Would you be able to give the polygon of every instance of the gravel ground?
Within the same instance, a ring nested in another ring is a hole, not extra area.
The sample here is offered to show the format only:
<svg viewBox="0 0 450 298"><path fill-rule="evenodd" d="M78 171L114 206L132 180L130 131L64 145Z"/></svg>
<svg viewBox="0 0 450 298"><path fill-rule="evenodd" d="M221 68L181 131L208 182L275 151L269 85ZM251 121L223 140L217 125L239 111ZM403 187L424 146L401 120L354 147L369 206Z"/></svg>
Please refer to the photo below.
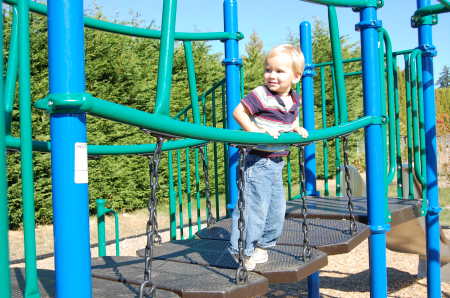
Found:
<svg viewBox="0 0 450 298"><path fill-rule="evenodd" d="M328 265L320 271L321 297L370 297L368 246L367 239L349 253L335 256L329 256ZM427 297L426 278L419 279L417 275L418 267L418 256L394 252L387 250L387 256L389 297ZM135 230L136 226L143 226L142 215L121 215L121 237L126 238L120 243L121 255L135 255L136 250L144 247L146 240L141 230ZM54 269L52 252L53 238L52 226L41 226L36 229L36 235L38 251L38 268L47 269ZM307 297L307 291L306 280L298 283L282 284L272 284L266 297ZM21 231L11 231L10 236L10 248L13 267L23 267L23 237ZM450 283L442 283L442 296L450 298ZM96 242L95 221L91 220L92 237L91 244ZM113 245L108 245L107 254L114 255L115 249ZM97 247L92 247L92 256L97 256ZM164 241L168 239L169 235L166 231L163 236ZM109 239L112 239L112 231L107 231ZM450 239L450 230L446 230L447 235Z"/></svg>

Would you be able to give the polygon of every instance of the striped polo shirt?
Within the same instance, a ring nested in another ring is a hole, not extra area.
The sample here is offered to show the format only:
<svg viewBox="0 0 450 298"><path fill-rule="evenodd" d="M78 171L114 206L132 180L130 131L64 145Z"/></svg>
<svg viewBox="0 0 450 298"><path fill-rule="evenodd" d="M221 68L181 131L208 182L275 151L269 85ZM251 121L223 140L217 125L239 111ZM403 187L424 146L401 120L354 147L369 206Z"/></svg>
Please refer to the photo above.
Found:
<svg viewBox="0 0 450 298"><path fill-rule="evenodd" d="M294 122L298 116L300 101L298 94L295 91L291 90L290 95L290 100L283 100L278 94L271 92L266 86L259 86L251 91L241 102L246 108L250 115L250 119L260 128L270 128L288 132L292 130ZM250 152L266 157L275 157L288 155L288 145L259 145Z"/></svg>

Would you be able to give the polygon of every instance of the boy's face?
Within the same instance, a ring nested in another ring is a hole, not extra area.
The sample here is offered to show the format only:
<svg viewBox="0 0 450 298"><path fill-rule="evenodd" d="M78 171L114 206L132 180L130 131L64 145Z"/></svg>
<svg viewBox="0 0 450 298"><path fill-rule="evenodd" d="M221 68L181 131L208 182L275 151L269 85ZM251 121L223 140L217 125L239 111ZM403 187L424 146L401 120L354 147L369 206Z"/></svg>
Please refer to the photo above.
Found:
<svg viewBox="0 0 450 298"><path fill-rule="evenodd" d="M264 77L264 81L267 88L281 96L285 96L289 94L292 84L297 83L300 79L300 75L294 73L292 66L292 58L287 54L281 53L268 59L265 68Z"/></svg>

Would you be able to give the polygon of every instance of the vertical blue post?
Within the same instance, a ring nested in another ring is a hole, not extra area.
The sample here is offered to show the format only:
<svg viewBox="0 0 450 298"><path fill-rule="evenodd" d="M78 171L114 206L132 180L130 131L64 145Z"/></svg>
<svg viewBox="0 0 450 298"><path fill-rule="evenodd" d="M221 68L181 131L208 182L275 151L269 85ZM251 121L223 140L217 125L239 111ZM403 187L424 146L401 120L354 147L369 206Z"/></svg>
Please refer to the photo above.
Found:
<svg viewBox="0 0 450 298"><path fill-rule="evenodd" d="M378 124L372 124L365 128L366 172L368 200L367 204L368 209L369 225L371 232L369 239L369 254L371 293L371 297L387 297L386 241L386 231L390 228L385 222L385 203L386 199L383 185L385 176L383 147L382 144L382 127ZM360 22L356 27L361 33L362 60L363 80L364 114L372 116L381 116L381 106L380 102L381 94L380 86L378 44L378 37L377 28L381 26L381 22L377 20L376 7L367 7L360 10Z"/></svg>
<svg viewBox="0 0 450 298"><path fill-rule="evenodd" d="M53 211L56 282L56 297L91 297L91 285L89 228L88 192L87 175L86 114L66 110L62 113L55 113L51 115L50 124L51 146ZM76 98L85 92L84 60L83 1L77 0L48 0L49 53L49 75L50 97Z"/></svg>
<svg viewBox="0 0 450 298"><path fill-rule="evenodd" d="M302 79L302 96L303 118L303 127L309 131L315 130L314 109L314 90L313 77L315 74L312 63L312 49L311 26L309 22L305 21L300 24L300 44L305 60L305 67ZM316 188L316 170L315 147L315 142L306 146L304 150L305 158L305 185L306 195L318 195ZM308 278L308 298L316 298L320 297L319 289L320 287L319 273L318 272L311 274Z"/></svg>
<svg viewBox="0 0 450 298"><path fill-rule="evenodd" d="M233 111L240 101L240 66L242 62L239 56L238 40L233 39L229 39L225 41L225 57L224 61L226 74L227 126L228 129L239 129L239 126L232 116ZM230 209L234 208L237 201L238 192L236 183L237 179L236 171L239 152L236 147L229 147L228 152L228 184L229 204L226 206ZM223 4L224 14L224 31L227 32L234 33L238 32L237 0L224 0Z"/></svg>
<svg viewBox="0 0 450 298"><path fill-rule="evenodd" d="M426 196L429 206L426 217L427 257L427 282L428 286L427 290L428 296L432 298L441 297L440 246L440 236L439 215L440 211L438 193L437 157L436 152L436 117L434 87L433 68L433 58L436 54L435 48L432 42L432 29L430 24L423 24L418 26L418 34L419 48L423 51L422 60L422 74L423 84L424 118L426 161L426 175L427 187ZM417 0L417 9L430 5L430 0Z"/></svg>
<svg viewBox="0 0 450 298"><path fill-rule="evenodd" d="M313 77L315 74L313 67L311 28L311 24L305 21L300 24L300 45L305 58L305 67L302 79L303 122L304 128L310 131L315 130L314 107L314 86ZM316 189L316 175L315 142L305 146L305 169L306 191L306 195L319 195Z"/></svg>

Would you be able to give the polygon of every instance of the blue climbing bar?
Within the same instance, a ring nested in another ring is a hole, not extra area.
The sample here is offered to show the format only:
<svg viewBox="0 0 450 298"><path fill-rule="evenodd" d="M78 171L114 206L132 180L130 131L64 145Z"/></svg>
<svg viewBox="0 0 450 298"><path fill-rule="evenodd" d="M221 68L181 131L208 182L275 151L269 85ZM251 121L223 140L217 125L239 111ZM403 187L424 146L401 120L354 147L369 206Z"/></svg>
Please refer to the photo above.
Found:
<svg viewBox="0 0 450 298"><path fill-rule="evenodd" d="M303 122L304 127L309 131L315 130L314 107L314 83L313 78L315 74L313 66L312 48L311 25L309 22L305 21L300 24L300 45L305 58L305 67L302 79L302 88ZM316 188L316 166L315 151L316 153L315 142L305 146L305 165L306 195L318 195Z"/></svg>
<svg viewBox="0 0 450 298"><path fill-rule="evenodd" d="M422 74L423 86L424 116L426 163L426 179L427 183L426 196L429 205L426 217L427 257L427 281L428 285L427 290L428 297L433 298L441 297L440 240L440 234L439 215L440 211L438 193L437 157L436 142L436 115L433 72L433 58L436 54L435 48L432 42L432 24L426 22L422 22L418 27L418 38L419 48L423 51L422 58ZM430 0L417 0L417 7L418 9L431 5Z"/></svg>
<svg viewBox="0 0 450 298"><path fill-rule="evenodd" d="M232 115L234 108L240 103L240 68L242 61L239 57L238 39L227 39L225 42L225 58L223 62L225 64L226 80L226 85L227 129L239 129L240 127L234 119ZM237 148L229 146L228 149L228 171L227 175L228 179L228 184L229 203L227 206L228 209L233 209L237 201L238 192L236 183L237 179L237 165L239 154ZM230 33L238 33L238 19L237 0L224 0L223 4L224 16L224 31Z"/></svg>
<svg viewBox="0 0 450 298"><path fill-rule="evenodd" d="M52 182L54 241L56 280L56 297L92 297L91 283L90 258L87 159L86 115L74 109L66 108L58 113L58 107L54 105L50 121ZM84 53L83 1L75 0L48 0L49 65L50 105L52 104L51 98L77 99L85 93Z"/></svg>
<svg viewBox="0 0 450 298"><path fill-rule="evenodd" d="M311 24L305 21L300 24L300 44L305 60L305 67L302 79L302 97L303 119L303 126L309 131L315 130L314 107L314 86L313 77L315 74L312 62L313 61L312 52ZM316 188L316 175L315 142L305 146L304 152L305 182L305 190L307 195L318 195ZM320 297L320 286L319 273L318 272L311 274L308 278L308 298L316 298Z"/></svg>
<svg viewBox="0 0 450 298"><path fill-rule="evenodd" d="M370 271L371 297L375 298L382 297L387 297L386 241L386 233L389 228L385 221L385 203L386 199L385 194L384 178L385 176L383 147L382 142L382 126L377 124L371 124L365 128L366 175L368 200L368 209L369 225L371 232L369 239L369 255ZM378 40L377 28L381 26L381 21L377 20L377 13L375 7L368 7L360 9L360 22L355 26L360 32L361 38L363 82L364 114L372 116L381 116L381 105L380 100L381 96L379 71Z"/></svg>

